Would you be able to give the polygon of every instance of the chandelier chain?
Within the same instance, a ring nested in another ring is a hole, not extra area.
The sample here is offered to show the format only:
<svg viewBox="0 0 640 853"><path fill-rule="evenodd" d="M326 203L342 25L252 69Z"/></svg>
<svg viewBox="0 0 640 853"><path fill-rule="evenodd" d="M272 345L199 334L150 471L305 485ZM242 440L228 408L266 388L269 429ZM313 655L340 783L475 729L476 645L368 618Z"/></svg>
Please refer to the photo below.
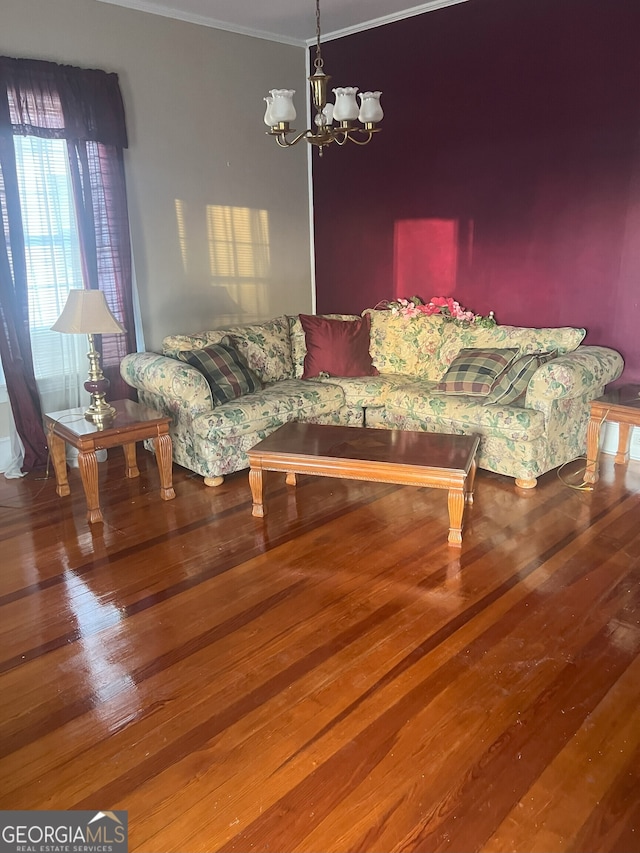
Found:
<svg viewBox="0 0 640 853"><path fill-rule="evenodd" d="M319 0L316 0L316 56L314 62L314 67L317 73L322 73L323 63L321 52L321 39L320 16L320 9Z"/></svg>

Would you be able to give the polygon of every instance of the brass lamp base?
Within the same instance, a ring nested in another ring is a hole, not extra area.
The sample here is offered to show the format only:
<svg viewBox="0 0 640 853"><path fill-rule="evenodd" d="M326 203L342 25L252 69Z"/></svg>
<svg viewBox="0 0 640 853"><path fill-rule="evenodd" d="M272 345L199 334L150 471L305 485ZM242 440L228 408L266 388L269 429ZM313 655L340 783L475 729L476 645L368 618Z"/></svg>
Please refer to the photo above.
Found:
<svg viewBox="0 0 640 853"><path fill-rule="evenodd" d="M91 404L84 414L85 419L93 423L101 430L111 425L116 414L116 409L106 401L106 393L110 385L109 381L103 374L100 362L100 357L94 345L93 334L88 334L90 349L87 355L90 364L89 377L84 384L84 388L91 396Z"/></svg>
<svg viewBox="0 0 640 853"><path fill-rule="evenodd" d="M109 426L112 424L116 414L116 409L112 406L104 401L97 398L97 395L92 395L92 405L84 412L84 417L101 429Z"/></svg>

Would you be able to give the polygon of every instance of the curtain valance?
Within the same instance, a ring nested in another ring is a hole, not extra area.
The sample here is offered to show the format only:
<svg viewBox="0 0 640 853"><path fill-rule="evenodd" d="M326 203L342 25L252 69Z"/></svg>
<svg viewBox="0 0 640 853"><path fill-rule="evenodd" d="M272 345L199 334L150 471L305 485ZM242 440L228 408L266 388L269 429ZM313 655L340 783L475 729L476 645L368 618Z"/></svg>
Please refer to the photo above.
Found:
<svg viewBox="0 0 640 853"><path fill-rule="evenodd" d="M11 135L26 135L82 141L93 141L104 145L124 148L128 146L124 109L117 74L94 69L85 69L42 60L26 60L0 56L0 90L8 99L0 113L0 133Z"/></svg>

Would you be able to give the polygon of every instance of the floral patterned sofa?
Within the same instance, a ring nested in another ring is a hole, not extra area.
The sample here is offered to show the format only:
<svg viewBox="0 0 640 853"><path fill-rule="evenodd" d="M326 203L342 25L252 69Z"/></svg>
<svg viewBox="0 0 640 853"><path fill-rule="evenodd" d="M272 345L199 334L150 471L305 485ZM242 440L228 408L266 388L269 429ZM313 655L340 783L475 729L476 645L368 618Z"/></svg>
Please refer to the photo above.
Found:
<svg viewBox="0 0 640 853"><path fill-rule="evenodd" d="M607 347L580 345L586 331L567 327L542 329L458 322L441 315L403 315L387 310L367 309L368 341L372 369L364 375L342 377L323 373L311 379L303 378L308 339L299 316L283 316L263 323L225 328L193 335L174 335L163 340L163 353L137 353L126 356L121 363L121 376L137 391L141 402L172 417L173 456L177 463L203 476L207 485L219 485L225 475L248 467L247 450L290 419L318 423L480 434L479 467L514 478L521 488L534 488L538 476L584 454L590 402L623 372L623 360L617 352ZM516 404L493 402L488 397L442 391L443 379L464 353L485 348L523 356L548 353L535 367ZM263 385L261 389L216 405L203 373L179 358L222 341L231 341ZM352 315L327 315L327 321L363 321Z"/></svg>

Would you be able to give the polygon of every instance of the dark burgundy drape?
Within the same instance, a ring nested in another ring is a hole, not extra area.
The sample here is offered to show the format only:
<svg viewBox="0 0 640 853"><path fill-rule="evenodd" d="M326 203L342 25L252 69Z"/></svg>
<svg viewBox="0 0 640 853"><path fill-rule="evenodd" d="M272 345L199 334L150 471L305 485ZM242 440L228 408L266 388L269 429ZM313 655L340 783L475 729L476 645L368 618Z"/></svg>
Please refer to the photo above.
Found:
<svg viewBox="0 0 640 853"><path fill-rule="evenodd" d="M47 462L47 446L42 424L39 398L34 373L29 328L29 317L23 230L12 133L5 131L10 126L7 100L0 94L0 207L4 228L4 240L0 239L0 354L16 428L24 446L23 470L28 471Z"/></svg>
<svg viewBox="0 0 640 853"><path fill-rule="evenodd" d="M119 377L120 358L135 349L135 338L131 278L131 256L123 158L127 140L123 103L116 74L41 61L0 57L0 206L6 239L0 243L0 352L16 426L25 447L24 471L45 463L47 454L38 395L33 373L28 318L28 298L21 213L17 185L13 139L14 134L66 139L79 229L85 287L103 290L110 309L127 330L126 335L98 336L97 344L103 351L103 370L111 382L111 397L130 396L131 390Z"/></svg>
<svg viewBox="0 0 640 853"><path fill-rule="evenodd" d="M110 395L113 400L132 395L132 390L120 377L119 366L123 356L135 349L135 334L132 297L128 215L125 187L123 153L121 148L75 139L67 142L80 238L85 287L102 290L111 310L126 329L126 335L98 335L96 346L101 349L103 372L110 382Z"/></svg>

